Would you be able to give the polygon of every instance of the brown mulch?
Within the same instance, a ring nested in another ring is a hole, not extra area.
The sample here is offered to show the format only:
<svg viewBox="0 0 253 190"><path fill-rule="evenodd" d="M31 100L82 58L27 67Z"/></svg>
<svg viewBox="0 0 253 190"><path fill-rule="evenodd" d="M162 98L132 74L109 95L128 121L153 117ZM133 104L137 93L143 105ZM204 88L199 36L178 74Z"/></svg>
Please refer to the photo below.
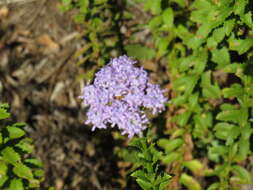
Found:
<svg viewBox="0 0 253 190"><path fill-rule="evenodd" d="M82 68L77 66L71 58L77 48L82 47L83 42L77 39L79 26L75 25L72 21L71 17L73 13L62 13L57 9L58 4L58 0L39 0L34 2L15 4L11 4L4 6L0 5L0 101L10 103L14 120L26 122L28 126L26 128L29 134L34 140L36 148L36 156L43 161L46 174L46 178L42 185L42 189L47 189L52 185L57 190L85 189L90 190L115 190L121 189L120 184L120 173L116 157L113 152L114 142L110 132L102 131L91 132L89 127L84 125L85 113L78 98L81 88L85 83L77 78L85 72ZM131 190L138 189L136 186L131 186Z"/></svg>

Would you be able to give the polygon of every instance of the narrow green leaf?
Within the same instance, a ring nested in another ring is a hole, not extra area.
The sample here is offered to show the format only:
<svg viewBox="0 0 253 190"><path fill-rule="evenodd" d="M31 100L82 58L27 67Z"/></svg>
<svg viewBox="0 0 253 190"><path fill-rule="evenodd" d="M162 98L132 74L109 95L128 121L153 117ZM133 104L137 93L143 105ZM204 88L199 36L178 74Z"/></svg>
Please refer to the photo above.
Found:
<svg viewBox="0 0 253 190"><path fill-rule="evenodd" d="M6 126L8 127L6 128L9 134L9 137L10 139L14 139L19 138L25 135L25 131L17 127L10 126Z"/></svg>
<svg viewBox="0 0 253 190"><path fill-rule="evenodd" d="M238 126L233 125L228 123L220 123L216 124L214 128L215 132L215 136L220 139L225 140L226 140L226 144L228 145L232 144L235 139L240 135L241 131L240 127Z"/></svg>
<svg viewBox="0 0 253 190"><path fill-rule="evenodd" d="M159 190L163 190L167 187L170 182L170 180L171 176L167 174L165 174L162 179L163 181L164 182L160 182L159 189Z"/></svg>
<svg viewBox="0 0 253 190"><path fill-rule="evenodd" d="M6 175L8 168L7 164L3 161L0 161L0 176Z"/></svg>
<svg viewBox="0 0 253 190"><path fill-rule="evenodd" d="M0 108L0 120L5 119L10 117L10 113L6 112L8 111L2 108Z"/></svg>
<svg viewBox="0 0 253 190"><path fill-rule="evenodd" d="M211 184L208 188L207 190L218 190L220 186L220 183L216 182L216 183Z"/></svg>
<svg viewBox="0 0 253 190"><path fill-rule="evenodd" d="M150 182L142 180L143 179L136 179L137 182L141 187L142 188L145 190L148 190L152 188L152 184Z"/></svg>
<svg viewBox="0 0 253 190"><path fill-rule="evenodd" d="M235 23L235 19L229 19L231 20L227 20L224 24L224 27L226 36L229 36L233 29Z"/></svg>
<svg viewBox="0 0 253 190"><path fill-rule="evenodd" d="M32 139L28 138L25 138L23 139L17 144L14 146L20 148L22 150L27 153L32 153L34 149L34 147L32 143Z"/></svg>
<svg viewBox="0 0 253 190"><path fill-rule="evenodd" d="M2 187L8 179L9 177L5 175L1 175L0 178L0 187Z"/></svg>
<svg viewBox="0 0 253 190"><path fill-rule="evenodd" d="M157 1L151 0L147 0L144 5L144 9L149 10L151 10L151 13L154 15L156 15L160 13L161 11L161 0L155 0Z"/></svg>
<svg viewBox="0 0 253 190"><path fill-rule="evenodd" d="M198 160L192 160L188 161L184 161L183 163L183 167L184 166L190 170L195 174L197 174L197 175L202 173L203 175L204 170L203 172L204 167L202 163Z"/></svg>
<svg viewBox="0 0 253 190"><path fill-rule="evenodd" d="M162 162L165 164L170 164L175 161L181 160L182 158L182 154L181 154L177 152L170 152L172 153L167 153L169 154L162 157Z"/></svg>
<svg viewBox="0 0 253 190"><path fill-rule="evenodd" d="M250 153L250 144L248 140L240 139L238 147L239 147L239 150L237 155L236 156L235 160L240 161L242 161L246 159L248 154Z"/></svg>
<svg viewBox="0 0 253 190"><path fill-rule="evenodd" d="M240 119L241 112L239 111L241 110L225 110L227 111L223 111L219 113L216 117L217 120L226 121L234 122L235 123L239 123Z"/></svg>
<svg viewBox="0 0 253 190"><path fill-rule="evenodd" d="M3 149L1 153L2 153L3 159L5 161L14 165L18 162L22 161L21 160L21 157L20 156L14 149L10 147L7 147Z"/></svg>
<svg viewBox="0 0 253 190"><path fill-rule="evenodd" d="M183 173L180 178L179 181L182 184L187 187L188 190L201 190L201 186L200 185L197 181L197 180L187 174Z"/></svg>
<svg viewBox="0 0 253 190"><path fill-rule="evenodd" d="M42 167L42 162L40 160L36 159L27 159L23 162L30 164L31 164L37 167Z"/></svg>
<svg viewBox="0 0 253 190"><path fill-rule="evenodd" d="M134 172L130 175L133 177L141 179L145 181L148 181L148 178L143 170L138 170Z"/></svg>
<svg viewBox="0 0 253 190"><path fill-rule="evenodd" d="M32 180L33 179L33 175L31 169L29 168L25 165L21 163L18 163L18 165L17 163L13 169L13 172L19 177L29 180Z"/></svg>
<svg viewBox="0 0 253 190"><path fill-rule="evenodd" d="M220 49L215 49L211 51L212 55L212 61L218 64L218 68L222 68L227 65L230 64L230 56L228 51L226 47L224 47Z"/></svg>
<svg viewBox="0 0 253 190"><path fill-rule="evenodd" d="M239 84L234 84L229 88L224 88L223 90L223 94L225 98L236 97L241 97L244 93L244 91L241 85Z"/></svg>
<svg viewBox="0 0 253 190"><path fill-rule="evenodd" d="M177 91L182 91L186 93L184 94L190 95L192 92L195 86L196 85L199 78L200 77L193 75L195 76L191 76L187 75L188 76L184 76L179 78L175 80L173 86Z"/></svg>
<svg viewBox="0 0 253 190"><path fill-rule="evenodd" d="M34 172L34 176L39 178L44 177L45 173L43 169L36 169Z"/></svg>
<svg viewBox="0 0 253 190"><path fill-rule="evenodd" d="M248 38L243 40L239 39L230 38L229 41L228 39L230 49L233 50L237 51L240 55L247 52L252 46L253 48L253 38Z"/></svg>
<svg viewBox="0 0 253 190"><path fill-rule="evenodd" d="M172 8L168 8L164 10L163 9L162 19L163 17L163 22L165 26L163 27L170 29L173 27L174 23L174 15L173 10Z"/></svg>
<svg viewBox="0 0 253 190"><path fill-rule="evenodd" d="M157 141L157 145L161 147L162 148L164 148L166 152L170 152L183 145L184 141L180 138L173 139L169 140L170 139L164 139L162 138Z"/></svg>
<svg viewBox="0 0 253 190"><path fill-rule="evenodd" d="M252 182L250 173L244 168L238 165L234 165L233 167L232 165L232 172L235 173L236 177L237 177L241 180L239 181L237 181L237 183L239 182L239 184L251 184Z"/></svg>
<svg viewBox="0 0 253 190"><path fill-rule="evenodd" d="M24 190L24 188L23 183L21 179L12 179L10 183L10 185L8 189L9 190Z"/></svg>

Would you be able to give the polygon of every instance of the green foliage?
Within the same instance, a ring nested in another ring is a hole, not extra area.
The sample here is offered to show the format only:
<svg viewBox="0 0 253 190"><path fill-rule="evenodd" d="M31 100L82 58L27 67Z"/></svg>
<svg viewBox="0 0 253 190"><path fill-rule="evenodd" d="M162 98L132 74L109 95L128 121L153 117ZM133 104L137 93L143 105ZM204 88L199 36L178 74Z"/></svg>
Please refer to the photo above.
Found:
<svg viewBox="0 0 253 190"><path fill-rule="evenodd" d="M88 75L81 76L82 79L91 80L97 68L103 66L112 56L116 56L122 53L122 45L120 40L121 36L119 30L119 20L122 16L122 14L119 10L117 1L113 0L77 0L79 1L71 0L60 0L62 4L61 3L60 10L65 11L72 9L77 9L78 13L74 16L74 20L81 25L82 29L79 39L84 41L83 47L76 51L74 57L77 61L77 64L86 67L88 67L90 71Z"/></svg>
<svg viewBox="0 0 253 190"><path fill-rule="evenodd" d="M0 136L0 189L9 190L18 190L39 189L40 183L43 179L44 175L41 162L39 160L31 158L29 154L33 152L32 140L26 137L25 138L24 123L17 123L10 125L6 126L2 125L3 121L1 121ZM0 104L0 116L1 120L6 119L11 115L7 112L8 105L4 104Z"/></svg>
<svg viewBox="0 0 253 190"><path fill-rule="evenodd" d="M246 0L238 1L229 0L223 1L195 0L187 4L183 1L170 1L166 5L160 1L142 1L144 8L153 15L146 26L150 29L157 53L156 57L167 57L173 96L170 103L181 112L169 119L171 123L175 123L178 127L166 132L170 134L168 138L158 138L158 146L164 149L164 154L160 157L164 164L171 165L179 164L182 168L170 170L179 177L179 183L189 189L201 189L202 178L198 181L199 177L216 176L220 179L207 186L203 186L204 189L237 189L238 185L251 183L250 173L245 168L246 160L252 153L250 147L250 138L252 134L252 99L253 83L252 50L253 45L252 36L253 31L252 12L252 3ZM190 155L195 158L191 160L185 160L185 154L190 152L186 148L190 144L185 140L187 135L191 137L195 146ZM215 163L213 168L200 162L204 153L208 153L209 162ZM193 173L185 173L187 169ZM243 166L237 163L244 162Z"/></svg>
<svg viewBox="0 0 253 190"><path fill-rule="evenodd" d="M252 49L253 45L252 36L253 31L252 12L252 2L245 0L238 1L230 0L221 1L209 0L195 0L190 3L189 1L171 1L162 5L161 1L152 2L148 1L143 2L144 6L153 16L147 24L151 32L155 46L160 57L167 57L173 96L170 103L180 110L180 114L176 114L169 120L179 127L169 131L170 137L158 140L158 144L166 154L160 158L166 164L180 164L182 168L173 174L179 175L179 182L188 189L201 189L201 181L197 180L196 176L217 176L220 180L202 188L206 189L237 189L238 185L251 183L250 173L238 162L243 162L245 167L247 158L252 154L250 140L253 131L252 126L252 100L253 90ZM184 160L187 149L186 135L190 135L195 146L191 156L196 158L192 160ZM202 154L208 152L208 160L215 163L214 168L208 169L209 165L201 165ZM184 173L186 168L193 173Z"/></svg>
<svg viewBox="0 0 253 190"><path fill-rule="evenodd" d="M159 171L159 166L158 162L160 157L161 157L161 152L157 151L154 146L154 144L149 144L146 139L147 138L135 138L137 139L133 139L129 145L130 150L132 147L132 151L129 151L130 154L133 155L134 161L133 159L135 171L130 175L134 177L135 177L137 182L143 190L164 190L169 183L171 178L167 173Z"/></svg>

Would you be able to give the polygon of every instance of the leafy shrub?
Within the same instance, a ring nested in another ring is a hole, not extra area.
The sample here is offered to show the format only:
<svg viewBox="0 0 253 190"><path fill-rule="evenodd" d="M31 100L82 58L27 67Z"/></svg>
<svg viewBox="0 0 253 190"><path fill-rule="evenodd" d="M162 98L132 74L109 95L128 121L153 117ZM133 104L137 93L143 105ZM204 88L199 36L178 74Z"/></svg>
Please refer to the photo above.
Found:
<svg viewBox="0 0 253 190"><path fill-rule="evenodd" d="M251 120L252 114L252 92L253 88L252 51L253 41L252 2L245 0L234 1L232 0L218 1L202 0L188 1L174 0L164 4L163 1L144 1L144 2L144 7L154 15L147 25L152 32L154 42L160 56L167 57L170 76L170 81L172 85L171 94L171 106L175 107L175 111L171 113L169 133L168 138L158 140L158 145L163 148L166 154L162 159L165 164L172 165L178 164L181 168L172 168L171 172L177 175L174 179L189 189L196 190L203 188L209 190L220 189L241 189L240 184L251 184L251 177L249 171L245 168L247 160L252 153L250 147L250 138L253 132ZM207 164L203 163L203 159L208 159ZM171 185L168 189L174 189ZM205 182L206 178L210 180Z"/></svg>
<svg viewBox="0 0 253 190"><path fill-rule="evenodd" d="M119 19L121 18L121 14L120 9L118 5L118 1L114 0L81 0L77 1L71 0L61 0L62 3L60 7L62 11L66 11L74 8L78 9L78 13L73 17L77 23L82 23L83 31L80 35L80 39L84 40L85 45L75 53L74 58L78 59L77 63L78 65L89 66L90 71L81 78L87 79L91 79L95 71L99 66L103 66L105 62L109 60L111 56L116 56L122 54L122 45L120 40L121 36L119 30Z"/></svg>
<svg viewBox="0 0 253 190"><path fill-rule="evenodd" d="M0 132L0 189L9 190L18 190L39 189L40 183L43 179L43 175L42 164L39 160L35 159L30 156L33 150L32 139L25 137L25 132L23 128L26 125L23 123L17 123L10 125L5 126L1 121ZM9 105L5 104L0 104L0 120L6 119L10 117L10 115L7 110Z"/></svg>
<svg viewBox="0 0 253 190"><path fill-rule="evenodd" d="M130 153L132 157L134 165L133 168L136 168L134 172L130 175L134 177L135 177L138 184L145 190L164 190L169 183L170 181L171 176L164 172L159 172L159 166L158 162L160 158L162 153L158 151L157 150L154 143L149 143L147 142L147 138L137 138L132 140L129 144L129 148L133 150L128 152L129 153Z"/></svg>

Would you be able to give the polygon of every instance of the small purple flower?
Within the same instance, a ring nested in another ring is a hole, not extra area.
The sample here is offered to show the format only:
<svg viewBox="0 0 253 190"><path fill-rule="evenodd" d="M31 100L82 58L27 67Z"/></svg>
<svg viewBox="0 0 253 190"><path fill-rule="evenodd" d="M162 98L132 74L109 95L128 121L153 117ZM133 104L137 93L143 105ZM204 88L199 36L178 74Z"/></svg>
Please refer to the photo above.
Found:
<svg viewBox="0 0 253 190"><path fill-rule="evenodd" d="M159 85L149 83L147 72L142 68L138 68L133 65L137 63L126 56L120 56L120 57L112 59L109 64L104 67L98 72L95 75L95 79L93 84L84 86L81 98L86 106L90 106L87 114L88 120L84 123L93 125L92 131L97 128L117 127L121 130L123 135L128 134L129 138L133 137L136 134L140 134L146 127L148 123L148 120L142 108L146 108L151 110L154 115L166 109L164 105L167 99L163 94L165 91L160 89Z"/></svg>

